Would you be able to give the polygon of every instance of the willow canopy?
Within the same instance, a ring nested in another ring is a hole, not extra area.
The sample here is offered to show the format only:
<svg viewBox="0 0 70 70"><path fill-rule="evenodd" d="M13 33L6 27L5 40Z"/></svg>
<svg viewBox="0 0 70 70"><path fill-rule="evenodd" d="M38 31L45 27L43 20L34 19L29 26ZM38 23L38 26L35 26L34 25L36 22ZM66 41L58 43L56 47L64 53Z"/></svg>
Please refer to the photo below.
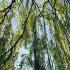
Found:
<svg viewBox="0 0 70 70"><path fill-rule="evenodd" d="M70 0L0 0L0 70L70 70Z"/></svg>

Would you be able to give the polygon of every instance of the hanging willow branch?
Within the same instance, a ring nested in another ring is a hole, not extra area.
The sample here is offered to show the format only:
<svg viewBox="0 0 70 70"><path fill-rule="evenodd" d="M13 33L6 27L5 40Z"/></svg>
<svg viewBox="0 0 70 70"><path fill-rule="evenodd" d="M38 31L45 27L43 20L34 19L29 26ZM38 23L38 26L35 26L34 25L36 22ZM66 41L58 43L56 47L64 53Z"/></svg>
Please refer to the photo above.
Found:
<svg viewBox="0 0 70 70"><path fill-rule="evenodd" d="M3 18L1 22L0 21L0 25L4 22L5 18L11 9L13 4L14 2L15 4L15 0L12 0L11 4L6 8L4 10L0 11L1 12L5 12L5 15L4 13Z"/></svg>
<svg viewBox="0 0 70 70"><path fill-rule="evenodd" d="M1 59L9 53L7 52L9 52L14 49L12 48L15 48L17 43L18 43L18 41L22 38L26 28L27 22L28 19L32 9L33 4L32 3L29 13L28 11L28 15L25 21L24 22L24 28L22 33L13 46L7 51L3 54L0 55L0 59Z"/></svg>

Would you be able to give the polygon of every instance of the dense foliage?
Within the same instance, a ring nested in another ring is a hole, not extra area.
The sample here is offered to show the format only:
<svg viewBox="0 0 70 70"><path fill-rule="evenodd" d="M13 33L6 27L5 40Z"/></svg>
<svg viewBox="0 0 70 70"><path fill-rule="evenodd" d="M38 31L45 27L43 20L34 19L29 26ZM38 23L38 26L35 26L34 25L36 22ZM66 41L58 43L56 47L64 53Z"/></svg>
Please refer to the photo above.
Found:
<svg viewBox="0 0 70 70"><path fill-rule="evenodd" d="M70 70L70 1L68 0L0 0L0 70Z"/></svg>

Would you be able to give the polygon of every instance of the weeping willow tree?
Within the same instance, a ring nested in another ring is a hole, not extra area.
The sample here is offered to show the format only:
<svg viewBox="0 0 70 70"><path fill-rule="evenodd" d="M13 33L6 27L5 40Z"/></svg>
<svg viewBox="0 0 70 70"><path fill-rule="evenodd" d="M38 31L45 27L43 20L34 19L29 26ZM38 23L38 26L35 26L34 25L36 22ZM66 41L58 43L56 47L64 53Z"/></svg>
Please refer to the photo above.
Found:
<svg viewBox="0 0 70 70"><path fill-rule="evenodd" d="M1 0L0 3L0 70L70 70L70 7L70 1L68 0ZM23 53L26 51L28 51L28 53ZM19 63L18 65L18 66L14 63ZM20 52L19 49L20 49L21 49ZM22 50L23 50L23 52L21 52ZM22 49L23 47L24 49ZM19 59L19 62L18 61Z"/></svg>

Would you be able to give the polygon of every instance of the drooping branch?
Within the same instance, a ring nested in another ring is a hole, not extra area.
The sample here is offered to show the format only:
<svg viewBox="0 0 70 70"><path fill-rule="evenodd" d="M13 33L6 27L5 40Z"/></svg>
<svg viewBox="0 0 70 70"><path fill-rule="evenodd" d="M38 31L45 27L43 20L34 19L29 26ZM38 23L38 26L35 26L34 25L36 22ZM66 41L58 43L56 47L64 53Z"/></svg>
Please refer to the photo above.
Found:
<svg viewBox="0 0 70 70"><path fill-rule="evenodd" d="M0 25L4 22L5 18L11 9L13 4L14 2L15 4L15 0L12 0L11 4L6 8L4 10L0 11L1 12L5 12L4 16L3 14L3 19L1 20Z"/></svg>
<svg viewBox="0 0 70 70"><path fill-rule="evenodd" d="M14 47L15 49L17 42L18 44L18 41L22 38L26 28L27 22L28 19L32 9L33 4L32 4L30 9L28 13L28 15L26 19L23 24L24 24L24 28L22 33L15 43L9 50L4 53L5 54L0 55L0 59L1 59L9 53L7 52L11 52L9 51L13 50ZM22 24L22 26L23 26L23 25Z"/></svg>

